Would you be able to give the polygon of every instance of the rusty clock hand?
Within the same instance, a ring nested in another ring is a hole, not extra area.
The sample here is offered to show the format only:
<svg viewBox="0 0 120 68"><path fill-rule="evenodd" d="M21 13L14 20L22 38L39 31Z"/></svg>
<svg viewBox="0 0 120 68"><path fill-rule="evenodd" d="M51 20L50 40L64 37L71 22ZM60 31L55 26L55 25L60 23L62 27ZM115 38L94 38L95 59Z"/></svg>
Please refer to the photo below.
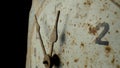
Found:
<svg viewBox="0 0 120 68"><path fill-rule="evenodd" d="M51 34L50 41L52 45L51 48L50 56L52 56L52 54L55 41L56 42L58 38L57 29L58 22L60 13L60 11L58 11L55 24L53 30Z"/></svg>
<svg viewBox="0 0 120 68"><path fill-rule="evenodd" d="M46 51L44 46L43 41L41 37L40 30L40 25L38 23L36 15L35 14L36 24L36 29L39 35L40 40L42 49L45 57L46 54Z"/></svg>

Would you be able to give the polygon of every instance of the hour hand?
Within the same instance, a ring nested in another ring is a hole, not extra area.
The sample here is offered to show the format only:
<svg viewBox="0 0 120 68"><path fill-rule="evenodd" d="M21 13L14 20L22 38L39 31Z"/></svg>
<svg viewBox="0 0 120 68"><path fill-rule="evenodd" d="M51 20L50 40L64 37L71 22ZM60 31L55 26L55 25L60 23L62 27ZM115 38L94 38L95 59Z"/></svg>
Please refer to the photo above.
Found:
<svg viewBox="0 0 120 68"><path fill-rule="evenodd" d="M58 11L55 24L52 32L50 36L50 41L52 45L50 55L51 57L52 55L53 50L54 42L56 42L58 38L57 27L59 18L60 12L61 11Z"/></svg>

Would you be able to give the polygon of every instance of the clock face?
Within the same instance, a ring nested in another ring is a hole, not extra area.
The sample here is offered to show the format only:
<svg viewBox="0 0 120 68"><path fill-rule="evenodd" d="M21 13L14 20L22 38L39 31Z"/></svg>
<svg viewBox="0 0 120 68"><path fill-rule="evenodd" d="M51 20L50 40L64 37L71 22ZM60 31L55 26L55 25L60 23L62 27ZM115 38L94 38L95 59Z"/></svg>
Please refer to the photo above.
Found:
<svg viewBox="0 0 120 68"><path fill-rule="evenodd" d="M50 44L52 39L51 38L52 33L55 24L58 11L59 10L60 10L59 21L58 19L57 29L57 33L58 37L56 42L54 44L53 50L53 54L57 54L59 56L60 60L60 64L57 68L120 68L120 1L118 0L114 1L110 0L102 1L104 0L68 0L41 0L37 1L33 0L32 7L30 12L29 21L28 40L28 47L26 64L26 68L45 68L44 64L43 63L44 56L40 41L39 34L40 32L42 40L47 54L50 54L51 47L52 45ZM36 26L38 25L40 26L40 30L38 32Z"/></svg>

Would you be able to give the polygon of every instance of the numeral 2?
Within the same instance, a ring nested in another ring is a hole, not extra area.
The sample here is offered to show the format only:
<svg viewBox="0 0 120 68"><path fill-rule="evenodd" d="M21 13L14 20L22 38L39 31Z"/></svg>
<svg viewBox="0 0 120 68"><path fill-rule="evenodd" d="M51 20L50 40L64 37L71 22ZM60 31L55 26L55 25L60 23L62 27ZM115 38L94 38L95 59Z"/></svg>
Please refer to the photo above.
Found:
<svg viewBox="0 0 120 68"><path fill-rule="evenodd" d="M96 44L105 45L109 45L109 42L107 41L101 41L101 40L105 35L108 31L109 29L109 24L104 22L105 23L99 23L96 27L97 31L98 29L99 31L100 27L104 27L103 31L102 31L98 37L96 38L95 42Z"/></svg>

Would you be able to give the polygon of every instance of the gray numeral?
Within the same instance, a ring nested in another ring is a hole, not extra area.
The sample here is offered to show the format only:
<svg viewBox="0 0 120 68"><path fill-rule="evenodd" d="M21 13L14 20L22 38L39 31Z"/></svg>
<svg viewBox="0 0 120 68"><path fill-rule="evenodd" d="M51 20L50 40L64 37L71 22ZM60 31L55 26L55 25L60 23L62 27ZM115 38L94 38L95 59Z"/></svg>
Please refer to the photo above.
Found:
<svg viewBox="0 0 120 68"><path fill-rule="evenodd" d="M105 45L109 45L109 42L107 41L101 41L101 40L105 35L108 31L109 29L109 24L104 22L105 23L99 23L96 27L97 31L98 29L99 31L100 27L104 27L104 29L96 39L95 42L96 44Z"/></svg>

